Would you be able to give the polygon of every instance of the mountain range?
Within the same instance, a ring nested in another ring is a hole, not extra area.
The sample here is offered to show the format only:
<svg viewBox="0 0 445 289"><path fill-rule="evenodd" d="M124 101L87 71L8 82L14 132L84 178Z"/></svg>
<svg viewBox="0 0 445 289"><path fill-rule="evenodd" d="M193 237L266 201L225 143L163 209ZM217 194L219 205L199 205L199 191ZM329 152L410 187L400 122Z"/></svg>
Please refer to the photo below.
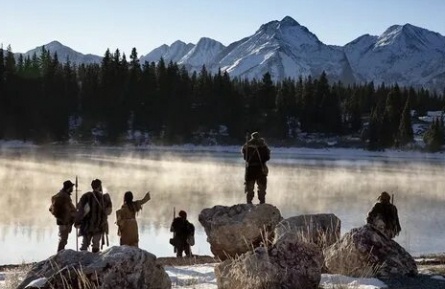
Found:
<svg viewBox="0 0 445 289"><path fill-rule="evenodd" d="M343 46L326 45L319 40L316 35L287 15L280 21L272 21L261 26L254 34L234 42L226 46L215 40L204 37L195 44L177 41L170 45L163 44L140 58L141 62L158 62L162 56L166 63L172 61L184 66L191 71L199 71L204 64L209 71L215 72L219 69L226 71L233 77L261 79L263 73L270 72L274 80L281 80L288 77L293 78L312 76L318 76L324 70L331 81L341 80L345 83L358 83L369 82L391 84L397 83L401 86L425 87L442 92L445 86L445 37L435 32L408 24L391 26L379 36L363 35ZM56 40L44 46L52 52L57 52L60 61L64 61L68 58L75 63L99 63L102 57L89 54L85 55L63 45ZM28 55L41 52L41 46L24 53Z"/></svg>

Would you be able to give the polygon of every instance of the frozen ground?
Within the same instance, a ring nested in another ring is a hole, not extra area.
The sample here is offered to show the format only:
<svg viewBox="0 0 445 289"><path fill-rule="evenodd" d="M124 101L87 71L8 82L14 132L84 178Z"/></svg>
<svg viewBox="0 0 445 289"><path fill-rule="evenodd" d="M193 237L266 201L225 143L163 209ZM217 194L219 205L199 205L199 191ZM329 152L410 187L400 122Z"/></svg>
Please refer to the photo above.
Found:
<svg viewBox="0 0 445 289"><path fill-rule="evenodd" d="M165 266L165 269L172 281L172 288L195 289L217 289L217 284L214 272L215 263L204 264L184 266ZM381 280L374 278L354 278L341 275L323 274L320 283L320 288L329 289L341 288L360 289L398 288L405 288L403 287L389 287ZM17 282L18 278L12 271L0 272L0 289L11 289L15 287L11 285ZM443 281L443 288L445 288L445 277L440 275L431 275L431 279ZM12 282L9 278L15 279ZM405 287L409 289L413 287ZM415 289L421 289L420 287Z"/></svg>
<svg viewBox="0 0 445 289"><path fill-rule="evenodd" d="M215 264L205 264L201 265L181 266L166 266L165 268L172 281L172 288L201 289L217 289L216 279L214 273L214 268ZM320 284L321 288L338 288L341 284L342 288L367 289L388 288L381 280L374 278L354 278L338 275L323 274Z"/></svg>

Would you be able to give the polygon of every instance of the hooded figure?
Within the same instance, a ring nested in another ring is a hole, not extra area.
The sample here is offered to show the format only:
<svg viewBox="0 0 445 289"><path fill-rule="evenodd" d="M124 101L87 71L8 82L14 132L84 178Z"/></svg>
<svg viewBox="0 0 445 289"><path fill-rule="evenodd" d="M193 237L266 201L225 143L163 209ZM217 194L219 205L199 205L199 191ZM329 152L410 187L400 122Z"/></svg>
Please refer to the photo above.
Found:
<svg viewBox="0 0 445 289"><path fill-rule="evenodd" d="M390 203L391 197L387 192L382 192L380 196L376 199L380 202L376 203L368 214L366 221L369 224L389 238L392 239L400 233L401 227L399 221L397 209L394 205Z"/></svg>
<svg viewBox="0 0 445 289"><path fill-rule="evenodd" d="M251 133L251 138L243 145L242 150L243 157L246 163L245 180L245 186L246 200L248 204L251 204L254 196L254 189L255 183L257 183L258 189L258 198L261 204L265 203L265 198L267 186L267 182L268 168L266 163L270 158L270 151L264 139L260 137L258 132Z"/></svg>

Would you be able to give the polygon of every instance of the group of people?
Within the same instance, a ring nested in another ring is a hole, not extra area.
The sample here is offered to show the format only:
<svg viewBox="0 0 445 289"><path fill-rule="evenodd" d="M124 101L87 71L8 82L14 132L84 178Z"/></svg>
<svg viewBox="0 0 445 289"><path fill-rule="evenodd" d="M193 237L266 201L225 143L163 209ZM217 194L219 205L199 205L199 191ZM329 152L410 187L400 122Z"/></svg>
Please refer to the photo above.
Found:
<svg viewBox="0 0 445 289"><path fill-rule="evenodd" d="M54 216L59 229L59 241L57 251L63 250L67 244L69 234L71 233L73 226L78 230L78 236L82 236L80 251L86 251L91 245L91 251L95 253L99 252L103 245L109 245L108 236L109 232L108 217L112 212L112 202L108 193L103 193L101 180L96 179L91 182L92 191L82 194L76 207L71 198L75 184L69 180L65 181L61 190L51 198L51 205L49 210ZM143 209L141 207L151 199L150 192L147 192L145 196L139 200L134 200L133 192L129 191L124 194L124 199L121 208L116 211L116 224L118 228L118 234L120 238L120 245L125 245L138 247L139 243L139 238L138 227L136 219L136 214ZM171 230L174 235L174 247L178 257L182 257L183 251L187 257L191 256L190 240L194 240L194 226L187 219L187 215L185 211L180 211L178 217L174 218L171 226Z"/></svg>
<svg viewBox="0 0 445 289"><path fill-rule="evenodd" d="M251 205L254 195L254 187L256 182L258 188L257 193L260 205L261 204L265 203L267 184L268 169L266 162L270 160L270 151L264 139L260 137L259 132L253 132L242 148L242 153L246 164L245 177L245 186L246 202ZM391 239L398 235L401 231L401 227L399 221L397 209L391 202L391 196L386 192L382 192L378 199L378 201L367 215L366 222L385 236Z"/></svg>
<svg viewBox="0 0 445 289"><path fill-rule="evenodd" d="M60 192L53 196L50 211L55 216L59 230L59 238L58 251L63 250L67 244L68 238L73 226L79 230L79 234L82 238L80 250L87 250L91 246L93 252L99 252L104 244L108 245L108 236L109 230L108 217L112 212L112 202L110 196L102 191L102 183L98 178L91 182L92 191L83 194L75 207L72 201L71 196L75 184L68 180L63 183L63 187ZM253 204L255 182L258 188L257 194L260 204L264 204L265 200L267 185L268 168L266 162L270 160L270 150L265 141L257 132L253 132L242 148L242 154L246 164L245 177L245 185L246 203ZM138 227L135 215L142 210L142 206L151 199L149 191L141 200L135 200L132 192L128 191L124 194L123 205L116 212L116 223L120 240L120 245L125 245L138 247L139 240ZM387 192L383 192L367 217L367 223L386 236L391 239L400 233L401 229L398 217L397 209L390 201L390 197ZM194 246L194 226L187 219L187 213L182 209L172 222L170 230L174 235L170 242L174 247L177 257L182 257L183 252L188 258L192 255L190 246Z"/></svg>

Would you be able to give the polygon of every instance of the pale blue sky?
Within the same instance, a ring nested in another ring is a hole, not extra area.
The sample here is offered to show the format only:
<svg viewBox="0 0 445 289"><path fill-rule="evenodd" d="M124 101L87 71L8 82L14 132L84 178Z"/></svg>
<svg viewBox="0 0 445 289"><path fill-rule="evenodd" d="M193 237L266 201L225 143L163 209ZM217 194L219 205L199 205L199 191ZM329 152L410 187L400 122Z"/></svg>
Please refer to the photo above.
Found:
<svg viewBox="0 0 445 289"><path fill-rule="evenodd" d="M410 23L445 35L445 0L303 0L226 0L222 1L212 0L129 0L125 1L105 0L9 0L2 0L0 7L0 42L5 47L10 43L14 52L24 52L55 39L80 52L103 55L107 48L114 50L118 48L128 54L132 47L136 47L140 56L163 44L170 44L177 40L195 43L203 36L210 37L227 45L242 38L253 34L263 24L273 20L280 20L288 15L317 35L320 40L327 44L343 45L364 34L380 35L385 29L394 24L403 24Z"/></svg>

